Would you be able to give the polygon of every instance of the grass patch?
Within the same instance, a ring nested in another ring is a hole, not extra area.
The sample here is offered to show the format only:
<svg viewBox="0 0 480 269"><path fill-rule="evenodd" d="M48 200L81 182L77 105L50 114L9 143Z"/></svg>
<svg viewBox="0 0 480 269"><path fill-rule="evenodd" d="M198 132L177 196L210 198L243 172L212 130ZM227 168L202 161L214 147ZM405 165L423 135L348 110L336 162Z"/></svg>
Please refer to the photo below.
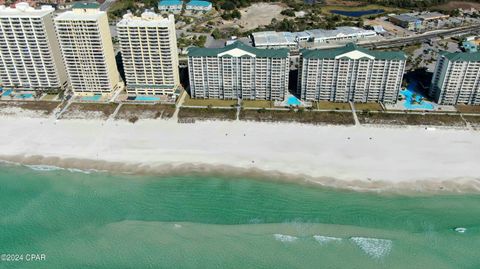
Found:
<svg viewBox="0 0 480 269"><path fill-rule="evenodd" d="M459 115L425 114L426 115L418 114L411 114L389 113L369 113L357 112L358 120L363 124L369 124L392 125L422 125L443 126L447 126L458 127L465 126L465 123Z"/></svg>
<svg viewBox="0 0 480 269"><path fill-rule="evenodd" d="M112 103L105 104L95 103L72 103L64 113L61 118L72 119L107 119L115 110L118 104Z"/></svg>
<svg viewBox="0 0 480 269"><path fill-rule="evenodd" d="M127 120L131 121L136 118L137 119L168 119L172 117L175 111L175 106L173 105L156 104L154 105L129 104L128 104L123 104L115 118L116 119Z"/></svg>
<svg viewBox="0 0 480 269"><path fill-rule="evenodd" d="M40 99L43 101L52 101L59 95L57 94L48 94L46 95L42 98Z"/></svg>
<svg viewBox="0 0 480 269"><path fill-rule="evenodd" d="M315 108L323 110L347 110L351 111L351 107L350 107L349 103L341 103L326 101L317 101L319 102L315 102L311 105Z"/></svg>
<svg viewBox="0 0 480 269"><path fill-rule="evenodd" d="M352 114L347 112L321 112L305 111L301 110L297 111L289 110L267 110L262 109L258 110L242 110L240 114L240 119L244 120L266 122L293 122L313 124L324 124L347 125L354 125L354 120Z"/></svg>
<svg viewBox="0 0 480 269"><path fill-rule="evenodd" d="M274 107L274 103L273 101L263 100L245 100L243 101L242 102L242 106L248 108L272 108Z"/></svg>
<svg viewBox="0 0 480 269"><path fill-rule="evenodd" d="M183 105L188 106L199 106L208 107L208 106L215 107L231 107L236 105L237 104L237 100L232 100L212 99L195 99L191 98L188 94L186 95Z"/></svg>
<svg viewBox="0 0 480 269"><path fill-rule="evenodd" d="M236 120L236 109L224 109L202 108L191 108L181 107L179 111L178 118L181 120L200 120L198 121L207 120Z"/></svg>
<svg viewBox="0 0 480 269"><path fill-rule="evenodd" d="M36 111L41 113L45 115L49 115L58 107L60 103L59 102L43 101L8 101L10 102L6 102L0 103L0 108L4 108L15 107L26 110Z"/></svg>
<svg viewBox="0 0 480 269"><path fill-rule="evenodd" d="M376 111L383 111L383 110L382 106L378 103L355 103L354 105L356 110L359 111L365 110Z"/></svg>
<svg viewBox="0 0 480 269"><path fill-rule="evenodd" d="M458 111L462 113L480 113L480 107L479 105L475 106L471 105L458 105L454 107L458 110L456 111Z"/></svg>

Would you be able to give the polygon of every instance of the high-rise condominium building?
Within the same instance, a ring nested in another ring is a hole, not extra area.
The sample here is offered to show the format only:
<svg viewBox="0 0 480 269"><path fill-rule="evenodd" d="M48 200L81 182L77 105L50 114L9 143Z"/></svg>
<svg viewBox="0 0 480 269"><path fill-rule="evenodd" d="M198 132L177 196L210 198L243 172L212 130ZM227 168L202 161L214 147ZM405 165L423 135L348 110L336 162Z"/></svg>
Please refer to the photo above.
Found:
<svg viewBox="0 0 480 269"><path fill-rule="evenodd" d="M57 91L65 87L67 82L67 77L59 49L58 41L54 29L52 16L54 9L50 6L43 6L39 9L35 9L31 7L26 3L17 3L14 8L0 6L0 84L6 87L10 87L22 89L36 90Z"/></svg>
<svg viewBox="0 0 480 269"><path fill-rule="evenodd" d="M406 55L402 52L389 52L373 51L362 48L353 44L349 44L344 47L334 49L314 50L305 50L301 51L298 86L302 99L311 101L320 100L325 100L337 102L345 102L349 101L360 102L380 102L395 103L401 86L406 60Z"/></svg>
<svg viewBox="0 0 480 269"><path fill-rule="evenodd" d="M86 95L97 94L107 94L121 87L119 74L116 65L114 51L106 12L99 11L99 4L82 4L78 3L73 5L73 10L65 12L55 18L55 24L64 60L72 89L76 94Z"/></svg>
<svg viewBox="0 0 480 269"><path fill-rule="evenodd" d="M480 105L480 52L469 53L467 52L441 52L438 58L435 70L432 79L430 90L430 94L439 104L450 105L454 105L459 103L473 105Z"/></svg>
<svg viewBox="0 0 480 269"><path fill-rule="evenodd" d="M174 15L170 15L166 18L152 12L144 12L140 17L136 17L131 14L127 14L117 25L118 38L120 43L123 65L125 72L127 87L128 94L142 94L153 95L162 94L173 94L179 84L178 57L175 29Z"/></svg>
<svg viewBox="0 0 480 269"><path fill-rule="evenodd" d="M188 62L190 86L191 97L198 98L236 99L238 98L256 100L283 100L288 91L289 63L289 51L286 49L259 49L251 47L238 41L221 49L203 48L191 48L188 53Z"/></svg>

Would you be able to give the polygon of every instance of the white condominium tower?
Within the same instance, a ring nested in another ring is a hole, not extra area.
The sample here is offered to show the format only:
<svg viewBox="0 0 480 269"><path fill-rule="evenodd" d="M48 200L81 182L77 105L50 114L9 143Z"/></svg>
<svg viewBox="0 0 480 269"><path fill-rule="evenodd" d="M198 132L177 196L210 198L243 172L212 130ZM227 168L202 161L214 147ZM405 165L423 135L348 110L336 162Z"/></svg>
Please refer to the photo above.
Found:
<svg viewBox="0 0 480 269"><path fill-rule="evenodd" d="M188 63L190 86L190 91L193 98L237 99L238 98L254 100L283 100L288 91L289 65L289 53L288 49L259 49L248 46L238 41L221 49L201 48L191 48L188 53Z"/></svg>
<svg viewBox="0 0 480 269"><path fill-rule="evenodd" d="M55 24L64 60L72 89L76 94L84 95L101 94L108 94L120 87L120 77L117 69L113 47L107 16L105 12L99 11L99 5L94 3L86 4L77 3L73 5L73 10L65 12L55 18Z"/></svg>
<svg viewBox="0 0 480 269"><path fill-rule="evenodd" d="M401 86L407 56L402 52L391 52L371 51L357 46L353 44L349 44L344 47L334 49L314 50L302 50L300 60L298 85L302 100L310 101L323 100L338 102L380 102L395 103Z"/></svg>
<svg viewBox="0 0 480 269"><path fill-rule="evenodd" d="M17 3L14 8L0 6L0 86L34 90L58 91L66 86L67 78L53 24L53 19L52 15L55 10L50 6L43 6L39 9L35 9L31 7L26 3Z"/></svg>
<svg viewBox="0 0 480 269"><path fill-rule="evenodd" d="M452 53L448 52L440 52L432 79L430 90L430 94L439 104L446 105L454 105L459 103L473 105L480 105L480 52L469 53L467 52L456 52Z"/></svg>
<svg viewBox="0 0 480 269"><path fill-rule="evenodd" d="M139 95L158 95L173 94L180 83L179 81L178 60L177 44L175 30L174 16L171 14L166 18L152 12L144 12L140 17L136 17L131 14L126 14L123 18L117 25L118 37L120 44L123 65L125 72L128 93Z"/></svg>

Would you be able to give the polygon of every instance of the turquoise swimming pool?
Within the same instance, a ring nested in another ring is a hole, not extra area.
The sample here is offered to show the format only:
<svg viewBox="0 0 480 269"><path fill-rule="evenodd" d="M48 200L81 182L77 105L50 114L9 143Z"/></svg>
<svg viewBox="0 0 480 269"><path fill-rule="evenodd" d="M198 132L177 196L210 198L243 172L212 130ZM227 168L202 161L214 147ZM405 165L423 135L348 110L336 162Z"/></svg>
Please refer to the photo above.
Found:
<svg viewBox="0 0 480 269"><path fill-rule="evenodd" d="M14 91L10 90L6 90L6 91L2 93L2 96L8 96Z"/></svg>
<svg viewBox="0 0 480 269"><path fill-rule="evenodd" d="M289 106L300 106L302 104L300 100L296 97L292 95L293 96L289 96L286 101L286 105Z"/></svg>
<svg viewBox="0 0 480 269"><path fill-rule="evenodd" d="M99 101L101 99L101 95L94 95L92 96L86 96L81 98L82 101Z"/></svg>
<svg viewBox="0 0 480 269"><path fill-rule="evenodd" d="M28 93L26 94L19 94L15 96L16 98L27 99L33 98L33 94Z"/></svg>
<svg viewBox="0 0 480 269"><path fill-rule="evenodd" d="M425 97L417 91L417 82L413 82L408 85L406 89L400 91L400 94L405 98L404 105L405 109L412 110L416 109L423 110L431 110L435 109L433 104L422 99L426 98Z"/></svg>
<svg viewBox="0 0 480 269"><path fill-rule="evenodd" d="M160 101L160 98L155 96L151 96L139 95L140 96L136 96L135 100L138 101Z"/></svg>

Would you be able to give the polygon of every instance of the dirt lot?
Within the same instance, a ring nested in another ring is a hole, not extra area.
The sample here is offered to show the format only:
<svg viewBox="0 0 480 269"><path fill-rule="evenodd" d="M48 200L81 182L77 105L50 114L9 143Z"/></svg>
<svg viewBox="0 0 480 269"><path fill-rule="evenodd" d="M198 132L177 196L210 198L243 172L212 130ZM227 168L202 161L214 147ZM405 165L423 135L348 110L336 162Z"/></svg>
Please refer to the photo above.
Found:
<svg viewBox="0 0 480 269"><path fill-rule="evenodd" d="M465 126L465 123L459 115L445 115L429 114L423 115L419 114L381 113L367 113L357 112L358 118L361 124L389 125L420 125L443 126L461 127Z"/></svg>
<svg viewBox="0 0 480 269"><path fill-rule="evenodd" d="M64 119L107 119L115 110L118 104L108 104L86 103L72 103L68 108L62 115L61 118Z"/></svg>
<svg viewBox="0 0 480 269"><path fill-rule="evenodd" d="M240 9L241 15L241 19L236 21L230 22L224 22L224 27L230 27L234 25L238 25L245 31L255 29L261 26L269 25L274 17L278 20L282 20L285 16L281 15L280 12L286 8L283 4L279 3L255 3L250 6L246 8Z"/></svg>
<svg viewBox="0 0 480 269"><path fill-rule="evenodd" d="M207 120L236 120L236 109L222 109L200 108L189 108L181 107L178 116L179 120L200 120L198 121Z"/></svg>
<svg viewBox="0 0 480 269"><path fill-rule="evenodd" d="M134 122L140 119L168 119L172 117L175 110L175 105L147 105L127 104L123 104L115 118L115 119L120 120L127 120L131 122Z"/></svg>
<svg viewBox="0 0 480 269"><path fill-rule="evenodd" d="M320 112L302 111L294 112L296 111L278 110L242 110L240 114L240 119L250 121L273 122L293 122L313 124L323 124L346 125L350 125L354 124L354 122L352 114L347 112L344 113L340 112Z"/></svg>

